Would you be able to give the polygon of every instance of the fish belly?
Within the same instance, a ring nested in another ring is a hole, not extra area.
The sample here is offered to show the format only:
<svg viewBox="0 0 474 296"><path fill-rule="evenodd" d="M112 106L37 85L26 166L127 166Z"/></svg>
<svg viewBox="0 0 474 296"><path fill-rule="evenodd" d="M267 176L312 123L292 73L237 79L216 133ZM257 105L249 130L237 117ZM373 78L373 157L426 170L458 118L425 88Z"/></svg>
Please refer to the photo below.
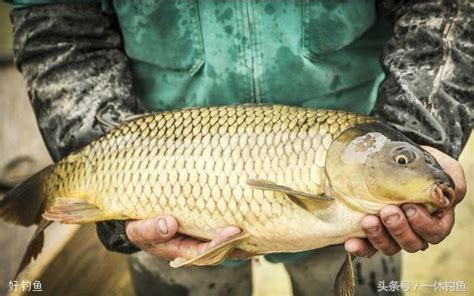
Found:
<svg viewBox="0 0 474 296"><path fill-rule="evenodd" d="M306 238L301 232L301 225L308 225L314 216L284 195L276 192L254 189L246 184L249 179L266 180L298 191L317 194L323 191L326 183L325 168L326 153L334 138L346 129L371 119L349 113L273 105L275 106L234 106L187 109L148 115L126 123L58 163L47 187L51 196L81 198L98 207L103 213L103 220L118 219L142 219L164 214L174 215L179 222L180 232L200 238L211 239L220 228L230 225L237 225L253 237L246 243L249 250L276 250L300 243Z"/></svg>

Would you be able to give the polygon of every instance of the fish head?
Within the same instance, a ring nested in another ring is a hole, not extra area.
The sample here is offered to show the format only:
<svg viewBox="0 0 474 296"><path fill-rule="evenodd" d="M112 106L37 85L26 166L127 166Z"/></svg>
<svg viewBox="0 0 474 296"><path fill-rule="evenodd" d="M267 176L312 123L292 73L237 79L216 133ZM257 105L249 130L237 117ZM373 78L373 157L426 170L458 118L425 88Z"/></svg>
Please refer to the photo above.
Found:
<svg viewBox="0 0 474 296"><path fill-rule="evenodd" d="M370 193L372 198L380 202L389 204L412 203L420 203L425 205L428 210L432 212L445 209L454 203L454 190L455 186L453 180L442 168L433 156L418 146L405 141L388 141L379 151L368 156L365 164L362 169L367 188Z"/></svg>
<svg viewBox="0 0 474 296"><path fill-rule="evenodd" d="M399 132L381 123L375 122L354 127L342 133L329 148L326 166L327 173L333 190L341 195L342 199L357 206L361 210L371 213L377 212L384 206L388 204L399 205L405 203L414 203L423 204L431 213L436 212L443 214L454 205L455 193L455 186L453 180L443 169L433 156Z"/></svg>

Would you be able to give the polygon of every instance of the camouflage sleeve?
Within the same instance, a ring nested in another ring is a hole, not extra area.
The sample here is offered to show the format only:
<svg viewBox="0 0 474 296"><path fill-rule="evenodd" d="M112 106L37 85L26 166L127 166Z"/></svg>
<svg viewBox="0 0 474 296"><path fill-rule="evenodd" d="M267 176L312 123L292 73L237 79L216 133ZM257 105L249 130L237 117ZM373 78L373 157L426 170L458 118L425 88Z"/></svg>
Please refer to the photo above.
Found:
<svg viewBox="0 0 474 296"><path fill-rule="evenodd" d="M16 65L26 79L28 94L35 113L40 131L52 158L56 161L73 151L99 137L105 132L105 128L96 121L96 115L116 121L125 116L141 112L142 109L132 91L132 85L127 56L123 52L121 37L116 18L110 15L104 14L99 5L45 5L31 7L12 11L11 16L14 28L14 51ZM138 249L125 238L124 222L112 221L98 224L98 235L108 250L130 253Z"/></svg>
<svg viewBox="0 0 474 296"><path fill-rule="evenodd" d="M431 1L422 3L401 6L395 13L394 35L385 48L381 58L386 77L379 90L378 100L373 113L420 144L432 146L454 157L458 158L470 135L473 123L474 90L473 86L474 32L474 3L469 1Z"/></svg>

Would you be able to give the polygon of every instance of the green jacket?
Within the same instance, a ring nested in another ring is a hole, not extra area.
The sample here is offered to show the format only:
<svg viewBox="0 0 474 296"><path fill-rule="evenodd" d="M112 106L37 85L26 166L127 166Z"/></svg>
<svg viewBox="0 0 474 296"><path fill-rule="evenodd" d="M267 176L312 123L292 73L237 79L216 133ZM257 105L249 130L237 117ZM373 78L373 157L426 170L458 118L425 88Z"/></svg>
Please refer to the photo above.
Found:
<svg viewBox="0 0 474 296"><path fill-rule="evenodd" d="M114 7L123 33L126 53L132 60L132 71L138 96L152 110L163 110L183 107L251 103L272 103L347 110L369 114L375 102L378 85L384 77L378 59L384 44L391 34L381 26L374 26L376 17L374 1L344 1L340 5L326 6L320 0L311 3L279 5L268 3L273 1L254 2L228 1L224 4L210 1L164 1L156 5L139 5L137 1L114 1Z"/></svg>
<svg viewBox="0 0 474 296"><path fill-rule="evenodd" d="M126 54L130 57L135 92L148 108L155 111L194 106L203 106L250 103L272 103L347 110L368 114L374 106L378 87L384 76L378 60L383 46L390 36L390 30L376 19L375 1L335 1L331 5L324 1L290 1L280 4L273 1L148 1L122 0L102 3L104 10L117 15L122 33ZM91 2L87 1L67 1L27 0L12 2L18 8L28 4L52 2Z"/></svg>

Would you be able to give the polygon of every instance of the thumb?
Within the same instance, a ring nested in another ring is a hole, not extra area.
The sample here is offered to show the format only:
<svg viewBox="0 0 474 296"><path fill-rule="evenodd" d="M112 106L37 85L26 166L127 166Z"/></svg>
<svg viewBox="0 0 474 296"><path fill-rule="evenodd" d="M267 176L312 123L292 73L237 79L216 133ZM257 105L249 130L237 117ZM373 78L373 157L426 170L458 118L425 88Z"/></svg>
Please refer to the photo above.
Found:
<svg viewBox="0 0 474 296"><path fill-rule="evenodd" d="M174 237L178 228L177 220L171 216L168 215L164 216L160 216L153 218L142 220L134 220L126 222L125 231L127 236L130 241L142 249L150 247L167 241Z"/></svg>

